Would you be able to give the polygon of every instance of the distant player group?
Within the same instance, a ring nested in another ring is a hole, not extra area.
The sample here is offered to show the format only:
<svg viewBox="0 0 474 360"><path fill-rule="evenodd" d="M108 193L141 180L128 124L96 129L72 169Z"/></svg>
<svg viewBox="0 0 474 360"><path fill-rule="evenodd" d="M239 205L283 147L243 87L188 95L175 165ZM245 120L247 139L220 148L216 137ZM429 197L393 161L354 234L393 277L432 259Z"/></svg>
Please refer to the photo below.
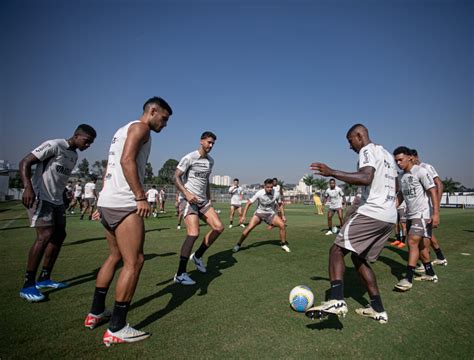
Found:
<svg viewBox="0 0 474 360"><path fill-rule="evenodd" d="M151 149L151 131L160 132L167 124L173 110L163 98L155 97L144 102L142 117L118 129L112 139L101 194L97 196L94 178L83 187L79 181L73 186L68 180L77 160L77 149L83 151L91 145L96 137L96 131L89 125L80 125L69 140L48 140L24 158L20 164L20 173L25 188L23 201L37 236L29 253L25 280L19 296L31 302L43 301L46 297L38 290L46 288L63 288L68 284L51 280L51 273L66 235L66 210L72 214L78 203L81 208L81 220L89 212L89 218L99 217L104 227L109 248L109 255L98 272L90 311L84 323L87 328L93 329L103 322L111 320L103 336L104 345L133 342L146 339L151 334L133 328L125 321L144 261L143 246L145 237L144 218L158 213L157 203L164 212L165 193L161 194L154 186L146 192L143 187L146 163ZM373 144L364 125L356 124L346 134L352 149L359 154L358 172L350 173L335 170L322 163L313 163L310 168L318 174L332 177L324 198L329 206L327 235L332 234L332 216L337 213L341 228L330 251L329 270L331 285L329 300L307 311L306 316L321 318L329 314L343 316L348 312L343 294L344 256L351 252L351 258L370 296L370 307L355 311L383 323L389 321L380 297L375 277L369 263L377 260L397 221L397 206L404 201L406 208L406 231L408 235L409 257L406 276L394 286L402 292L411 289L414 272L424 273L414 280L438 281L431 265L429 251L430 241L438 257L438 264L448 264L431 230L439 225L439 206L441 194L438 175L430 165L420 164L415 152L405 147L399 147L394 152L395 159L382 146ZM179 230L182 218L186 226L186 237L182 244L174 283L193 286L195 282L187 272L187 265L190 260L199 272L207 273L203 256L225 229L211 202L209 180L215 160L209 155L217 139L214 133L207 131L201 135L199 148L183 157L179 162L175 174L175 184L178 190L176 201ZM242 210L242 189L237 178L229 189L231 197L230 222L229 228L233 228L235 211L239 216L239 225L244 229L233 251L238 252L253 229L263 221L270 227L278 227L281 249L289 253L290 249L286 241L286 220L281 191L276 178L264 180L263 188L249 199ZM342 209L346 206L343 192L336 184L335 179L363 187L359 204L345 220ZM115 302L112 311L105 309L105 301L119 261L124 262L115 287ZM210 229L195 252L191 251L200 234L199 219L205 221ZM247 212L253 203L258 204L246 227ZM42 258L44 266L37 280L36 275ZM395 162L402 171L398 178ZM38 166L32 177L32 165ZM415 267L419 258L423 265ZM98 211L92 214L97 202Z"/></svg>

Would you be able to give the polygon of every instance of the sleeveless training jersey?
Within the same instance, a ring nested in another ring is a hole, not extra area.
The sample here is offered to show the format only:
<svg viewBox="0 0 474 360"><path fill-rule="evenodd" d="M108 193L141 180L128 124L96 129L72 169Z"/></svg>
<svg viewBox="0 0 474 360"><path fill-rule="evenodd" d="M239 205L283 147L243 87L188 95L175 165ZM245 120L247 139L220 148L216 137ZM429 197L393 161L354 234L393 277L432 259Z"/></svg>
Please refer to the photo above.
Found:
<svg viewBox="0 0 474 360"><path fill-rule="evenodd" d="M42 200L58 205L63 205L63 192L72 171L77 161L78 156L75 150L70 150L68 142L63 139L57 139L55 140L48 140L32 151L32 154L41 161L36 167L34 174L31 179L34 191L37 197Z"/></svg>
<svg viewBox="0 0 474 360"><path fill-rule="evenodd" d="M359 157L358 169L368 166L375 168L374 176L371 184L363 188L360 205L357 210L357 213L379 220L391 223L396 223L397 219L396 200L396 184L397 174L396 165L393 156L380 145L369 143L360 150Z"/></svg>
<svg viewBox="0 0 474 360"><path fill-rule="evenodd" d="M182 179L185 188L192 193L202 202L207 200L207 189L211 172L214 164L214 160L211 156L203 157L200 156L199 151L196 150L184 156L180 161L177 168L183 172Z"/></svg>
<svg viewBox="0 0 474 360"><path fill-rule="evenodd" d="M98 206L102 207L117 208L136 206L135 196L131 190L129 185L125 178L120 162L123 151L124 145L126 141L129 127L133 124L139 122L138 120L131 122L116 131L110 147L107 168L107 172L104 180L104 184L98 200ZM145 173L145 169L151 147L151 135L148 141L142 145L137 155L136 161L139 179L140 183L143 184Z"/></svg>
<svg viewBox="0 0 474 360"><path fill-rule="evenodd" d="M433 179L427 170L417 165L414 165L409 172L404 172L400 177L401 190L406 204L407 211L406 215L407 219L413 219L418 218L429 219L431 215L429 197L426 192L429 189L435 187Z"/></svg>

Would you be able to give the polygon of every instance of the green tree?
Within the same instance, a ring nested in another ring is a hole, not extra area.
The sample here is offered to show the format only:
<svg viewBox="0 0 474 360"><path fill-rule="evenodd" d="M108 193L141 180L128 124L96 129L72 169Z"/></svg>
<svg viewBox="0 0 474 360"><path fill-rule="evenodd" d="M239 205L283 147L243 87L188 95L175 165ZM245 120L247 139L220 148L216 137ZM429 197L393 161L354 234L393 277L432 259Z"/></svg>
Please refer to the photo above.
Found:
<svg viewBox="0 0 474 360"><path fill-rule="evenodd" d="M9 188L12 188L19 189L23 188L23 185L21 179L20 174L21 173L17 172L14 178L10 178L9 181Z"/></svg>
<svg viewBox="0 0 474 360"><path fill-rule="evenodd" d="M344 192L344 193L346 196L350 196L355 195L358 186L356 185L346 183L345 182L343 186Z"/></svg>
<svg viewBox="0 0 474 360"><path fill-rule="evenodd" d="M443 179L444 192L446 192L446 204L449 204L449 195L453 195L458 190L461 185L462 184L458 182L453 180L454 179L450 178L448 180L447 176L444 181Z"/></svg>
<svg viewBox="0 0 474 360"><path fill-rule="evenodd" d="M328 185L328 181L325 179L321 177L319 178L315 178L313 182L314 187L319 190L323 191L327 189Z"/></svg>
<svg viewBox="0 0 474 360"><path fill-rule="evenodd" d="M305 175L302 180L303 180L304 184L309 187L308 191L310 199L311 197L311 191L312 187L314 184L315 179L314 179L313 175Z"/></svg>
<svg viewBox="0 0 474 360"><path fill-rule="evenodd" d="M99 176L102 176L103 172L103 170L101 162L102 161L96 160L92 166L92 169L93 173Z"/></svg>
<svg viewBox="0 0 474 360"><path fill-rule="evenodd" d="M162 168L159 170L157 178L157 183L164 184L174 184L174 176L177 166L179 162L177 160L173 159L168 159L164 164Z"/></svg>
<svg viewBox="0 0 474 360"><path fill-rule="evenodd" d="M148 162L146 163L145 172L145 177L144 182L147 183L152 183L153 181L153 170L152 166L150 162Z"/></svg>
<svg viewBox="0 0 474 360"><path fill-rule="evenodd" d="M87 159L85 157L78 166L79 173L81 177L84 177L88 175L89 173L89 163Z"/></svg>

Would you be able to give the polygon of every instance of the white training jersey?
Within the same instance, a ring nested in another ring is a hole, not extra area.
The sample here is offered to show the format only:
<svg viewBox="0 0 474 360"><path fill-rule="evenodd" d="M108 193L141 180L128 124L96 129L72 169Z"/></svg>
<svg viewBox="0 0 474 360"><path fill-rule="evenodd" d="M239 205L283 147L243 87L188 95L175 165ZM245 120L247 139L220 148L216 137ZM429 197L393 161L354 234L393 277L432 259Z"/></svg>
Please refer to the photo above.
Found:
<svg viewBox="0 0 474 360"><path fill-rule="evenodd" d="M207 157L201 157L199 151L196 150L184 156L180 161L176 168L183 172L182 179L185 188L199 199L200 202L207 201L207 191L209 182L209 178L214 164L214 160L211 156L207 155Z"/></svg>
<svg viewBox="0 0 474 360"><path fill-rule="evenodd" d="M360 150L359 155L358 169L369 166L375 169L374 177L371 184L363 187L362 195L360 205L358 208L357 213L382 221L392 223L396 223L397 219L396 200L396 192L397 168L393 156L380 145L369 143Z"/></svg>
<svg viewBox="0 0 474 360"><path fill-rule="evenodd" d="M81 197L82 191L82 186L78 184L77 183L74 187L74 197Z"/></svg>
<svg viewBox="0 0 474 360"><path fill-rule="evenodd" d="M398 206L397 210L402 210L406 209L406 203L405 201L401 201L403 202ZM399 179L400 177L402 175L399 175Z"/></svg>
<svg viewBox="0 0 474 360"><path fill-rule="evenodd" d="M135 196L131 190L129 185L125 178L120 162L124 147L128 134L128 130L131 125L140 121L133 121L118 129L113 137L109 151L107 170L102 191L101 191L98 202L98 206L102 207L117 208L136 206ZM137 171L140 183L143 184L145 173L145 169L151 147L152 140L150 135L149 140L141 146L136 158Z"/></svg>
<svg viewBox="0 0 474 360"><path fill-rule="evenodd" d="M258 202L257 205L256 213L273 213L278 211L278 206L281 202L281 198L280 193L275 191L275 189L272 189L272 193L268 194L266 193L265 189L261 189L254 194L252 198L249 199L250 203Z"/></svg>
<svg viewBox="0 0 474 360"><path fill-rule="evenodd" d="M84 189L84 198L95 198L95 196L94 192L96 188L96 184L92 182L89 182L85 184Z"/></svg>
<svg viewBox="0 0 474 360"><path fill-rule="evenodd" d="M439 177L439 175L436 170L432 165L425 163L420 163L419 166L423 168L428 171L428 172L432 178L432 179L436 179L434 178Z"/></svg>
<svg viewBox="0 0 474 360"><path fill-rule="evenodd" d="M55 140L48 140L32 151L32 154L41 162L37 164L34 174L31 179L34 191L37 197L42 200L58 205L63 204L63 193L71 173L77 161L78 156L75 150L69 149L69 143L64 139L57 139Z"/></svg>
<svg viewBox="0 0 474 360"><path fill-rule="evenodd" d="M342 208L344 194L341 188L337 186L336 185L334 189L332 189L328 188L325 192L325 197L330 199L329 200L329 208L332 209L337 209Z"/></svg>
<svg viewBox="0 0 474 360"><path fill-rule="evenodd" d="M146 193L148 203L149 202L156 202L157 200L158 190L153 188L150 188Z"/></svg>
<svg viewBox="0 0 474 360"><path fill-rule="evenodd" d="M229 188L229 192L231 195L231 205L241 205L241 199L243 191L242 187L238 186L232 186Z"/></svg>
<svg viewBox="0 0 474 360"><path fill-rule="evenodd" d="M428 189L435 187L434 181L433 179L427 170L417 165L414 165L409 172L404 172L400 178L400 184L402 193L407 207L406 214L407 219L413 219L418 218L429 219L431 215L431 207L429 201L429 197L427 193Z"/></svg>

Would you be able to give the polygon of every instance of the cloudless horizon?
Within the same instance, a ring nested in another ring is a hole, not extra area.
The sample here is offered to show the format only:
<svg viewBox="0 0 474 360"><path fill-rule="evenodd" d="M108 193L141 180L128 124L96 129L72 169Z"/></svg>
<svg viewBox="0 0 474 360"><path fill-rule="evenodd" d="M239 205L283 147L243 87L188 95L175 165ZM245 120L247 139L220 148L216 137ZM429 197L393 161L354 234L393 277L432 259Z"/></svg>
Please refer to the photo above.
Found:
<svg viewBox="0 0 474 360"><path fill-rule="evenodd" d="M362 123L368 127L371 139L391 151L401 145L416 148L422 160L435 166L442 179L450 177L468 187L474 187L473 111L473 2L452 0L384 1L168 1L20 1L3 1L0 5L1 33L0 158L16 165L30 151L45 140L70 137L78 123L88 123L97 130L98 137L90 149L80 154L79 159L87 158L91 164L96 160L106 159L111 139L118 128L140 117L143 103L152 96L162 96L175 111L166 128L154 135L150 159L155 176L166 160L179 158L198 148L201 133L209 129L218 136L211 154L215 160L213 175L237 176L242 183L261 183L266 177L276 177L292 184L310 172L309 164L318 160L338 169L352 171L356 168L357 154L350 150L345 135L352 124Z"/></svg>

